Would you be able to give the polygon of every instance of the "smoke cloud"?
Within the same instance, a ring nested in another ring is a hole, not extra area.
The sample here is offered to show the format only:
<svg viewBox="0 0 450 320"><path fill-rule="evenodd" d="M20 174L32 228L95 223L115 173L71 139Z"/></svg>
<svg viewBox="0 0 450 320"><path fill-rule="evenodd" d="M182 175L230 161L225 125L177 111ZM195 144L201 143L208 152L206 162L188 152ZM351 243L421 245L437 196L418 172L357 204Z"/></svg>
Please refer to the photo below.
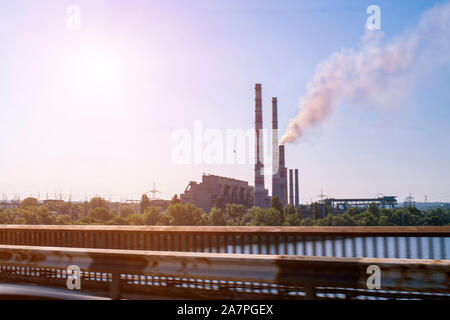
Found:
<svg viewBox="0 0 450 320"><path fill-rule="evenodd" d="M411 30L388 42L383 42L384 34L381 30L367 30L358 49L346 48L332 54L323 62L319 64L315 74L306 87L306 94L300 103L300 110L297 116L289 121L287 130L279 143L283 144L297 141L306 131L326 120L336 107L340 99L347 98L355 98L361 101L368 99L375 98L381 103L390 104L393 91L403 91L395 87L403 79L407 79L417 61L425 61L429 63L449 63L450 49L450 2L432 8L423 13L418 24Z"/></svg>

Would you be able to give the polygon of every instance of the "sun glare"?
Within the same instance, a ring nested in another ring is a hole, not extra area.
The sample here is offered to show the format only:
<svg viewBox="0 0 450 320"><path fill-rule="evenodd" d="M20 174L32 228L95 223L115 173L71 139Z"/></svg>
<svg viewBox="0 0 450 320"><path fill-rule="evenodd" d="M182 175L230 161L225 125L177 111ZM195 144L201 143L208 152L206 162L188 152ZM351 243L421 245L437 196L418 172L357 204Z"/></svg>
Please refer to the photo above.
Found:
<svg viewBox="0 0 450 320"><path fill-rule="evenodd" d="M70 55L69 61L69 73L72 77L72 78L79 86L87 88L95 87L100 89L103 88L112 88L116 86L121 78L120 65L120 59L112 52L104 50L94 49L86 49Z"/></svg>

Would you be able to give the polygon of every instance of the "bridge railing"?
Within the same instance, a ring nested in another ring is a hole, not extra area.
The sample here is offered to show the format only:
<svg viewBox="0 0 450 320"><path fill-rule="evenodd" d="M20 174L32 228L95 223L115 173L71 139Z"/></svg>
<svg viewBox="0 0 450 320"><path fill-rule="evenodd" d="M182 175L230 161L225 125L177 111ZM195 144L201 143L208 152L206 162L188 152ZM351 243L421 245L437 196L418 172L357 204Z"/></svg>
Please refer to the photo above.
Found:
<svg viewBox="0 0 450 320"><path fill-rule="evenodd" d="M98 249L12 246L0 245L0 281L35 283L66 288L68 265L77 265L81 271L81 290L91 293L109 295L113 298L151 298L160 297L183 298L228 299L268 299L361 298L375 297L392 298L439 298L450 299L450 283L449 279L450 261L408 259L343 258L323 257L235 254L223 254ZM376 264L380 269L381 289L367 289L367 267Z"/></svg>
<svg viewBox="0 0 450 320"><path fill-rule="evenodd" d="M0 244L14 245L116 249L190 252L225 253L303 255L312 256L402 258L433 259L447 259L450 249L450 226L434 227L290 227L224 227L202 226L136 226L28 225L0 225Z"/></svg>

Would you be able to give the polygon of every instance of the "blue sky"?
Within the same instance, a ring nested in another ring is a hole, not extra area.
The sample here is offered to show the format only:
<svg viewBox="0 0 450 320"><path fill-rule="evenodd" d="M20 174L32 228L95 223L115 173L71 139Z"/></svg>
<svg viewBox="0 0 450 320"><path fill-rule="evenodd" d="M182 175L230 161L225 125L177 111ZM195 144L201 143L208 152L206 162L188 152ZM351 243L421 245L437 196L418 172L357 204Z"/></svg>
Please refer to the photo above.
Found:
<svg viewBox="0 0 450 320"><path fill-rule="evenodd" d="M271 97L276 96L279 102L279 128L284 131L289 120L297 114L300 99L305 95L305 86L314 74L318 64L334 52L358 46L367 20L366 7L376 3L381 9L381 26L387 40L395 37L417 24L422 13L438 2L424 1L196 1L17 1L0 3L0 91L2 120L0 126L0 192L9 194L64 193L80 199L97 194L114 197L135 198L150 189L154 180L164 199L183 191L190 180L200 180L202 172L228 176L253 182L253 165L176 165L171 162L171 134L182 127L192 131L194 121L201 120L205 128L220 129L251 128L254 120L253 89L255 83L262 83L264 127L270 127ZM287 145L287 166L300 169L301 202L316 200L322 187L326 195L334 197L364 197L378 194L395 195L402 201L410 192L421 202L426 194L429 201L450 201L450 132L449 128L450 68L446 65L438 66L419 66L404 99L387 108L381 109L366 101L343 101L329 119L308 133L303 143ZM81 10L81 29L74 31L66 28L67 6L76 4Z"/></svg>

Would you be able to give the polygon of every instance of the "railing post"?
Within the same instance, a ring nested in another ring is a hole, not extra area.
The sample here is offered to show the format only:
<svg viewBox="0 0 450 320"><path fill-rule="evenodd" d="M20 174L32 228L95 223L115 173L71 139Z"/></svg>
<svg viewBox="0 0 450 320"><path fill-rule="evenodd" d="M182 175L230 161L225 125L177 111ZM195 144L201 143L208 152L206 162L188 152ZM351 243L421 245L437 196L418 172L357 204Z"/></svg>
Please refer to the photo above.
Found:
<svg viewBox="0 0 450 320"><path fill-rule="evenodd" d="M323 236L320 238L321 240L320 239L321 243L321 252L322 250L321 254L322 256L326 256L326 236Z"/></svg>
<svg viewBox="0 0 450 320"><path fill-rule="evenodd" d="M420 237L416 237L417 245L418 259L422 259L423 256L422 251L422 240L421 242L422 238Z"/></svg>
<svg viewBox="0 0 450 320"><path fill-rule="evenodd" d="M292 238L293 239L292 244L293 242L294 255L298 255L297 240L297 239L296 235L293 235Z"/></svg>
<svg viewBox="0 0 450 320"><path fill-rule="evenodd" d="M208 251L209 253L213 253L212 235L210 234L205 234L205 237L207 237L208 245Z"/></svg>
<svg viewBox="0 0 450 320"><path fill-rule="evenodd" d="M219 253L221 252L221 247L220 249L221 241L221 235L219 234L217 235L215 235L215 236L216 252Z"/></svg>
<svg viewBox="0 0 450 320"><path fill-rule="evenodd" d="M429 255L428 259L434 259L434 250L433 241L433 237L428 237L428 247Z"/></svg>
<svg viewBox="0 0 450 320"><path fill-rule="evenodd" d="M441 259L443 260L447 259L446 258L445 241L445 238L443 237L441 237L440 239L440 243Z"/></svg>
<svg viewBox="0 0 450 320"><path fill-rule="evenodd" d="M111 276L112 278L110 289L110 298L116 300L121 299L120 284L120 273L118 272L112 272Z"/></svg>
<svg viewBox="0 0 450 320"><path fill-rule="evenodd" d="M378 256L377 243L378 238L375 235L373 238L372 236L373 256L375 258L379 257Z"/></svg>
<svg viewBox="0 0 450 320"><path fill-rule="evenodd" d="M410 243L411 237L407 236L406 238L405 236L406 244L406 257L407 259L411 259L411 247Z"/></svg>
<svg viewBox="0 0 450 320"><path fill-rule="evenodd" d="M315 300L316 298L316 288L313 286L307 286L303 289L305 290L306 298L306 299L311 300Z"/></svg>
<svg viewBox="0 0 450 320"><path fill-rule="evenodd" d="M394 257L395 258L400 258L399 242L399 237L394 237L395 252Z"/></svg>

